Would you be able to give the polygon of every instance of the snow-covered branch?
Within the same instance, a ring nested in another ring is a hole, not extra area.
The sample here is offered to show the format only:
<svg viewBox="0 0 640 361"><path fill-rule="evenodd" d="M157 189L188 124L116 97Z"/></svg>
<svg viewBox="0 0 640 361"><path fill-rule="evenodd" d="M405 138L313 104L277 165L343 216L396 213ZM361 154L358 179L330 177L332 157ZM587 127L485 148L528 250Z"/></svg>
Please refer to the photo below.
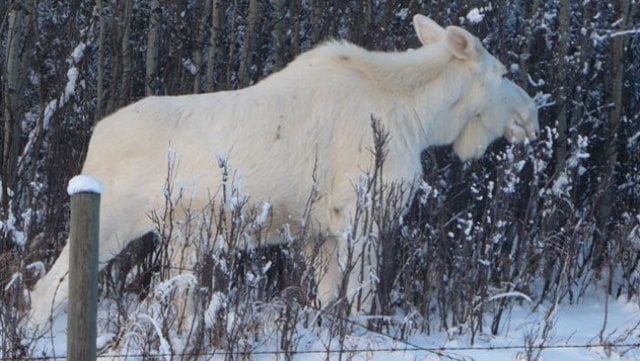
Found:
<svg viewBox="0 0 640 361"><path fill-rule="evenodd" d="M640 28L636 28L634 29L624 30L620 31L610 32L604 34L600 34L596 32L592 33L591 35L591 39L597 42L602 42L605 40L614 38L622 36L630 36L638 34L640 34Z"/></svg>

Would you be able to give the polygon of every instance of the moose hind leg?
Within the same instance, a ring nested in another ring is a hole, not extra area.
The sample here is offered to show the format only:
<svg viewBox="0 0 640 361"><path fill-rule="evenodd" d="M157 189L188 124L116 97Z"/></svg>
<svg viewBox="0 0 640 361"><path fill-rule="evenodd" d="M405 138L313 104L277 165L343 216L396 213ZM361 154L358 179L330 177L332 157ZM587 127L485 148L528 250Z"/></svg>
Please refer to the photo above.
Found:
<svg viewBox="0 0 640 361"><path fill-rule="evenodd" d="M115 202L115 197L106 197L101 207L99 241L99 263L98 268L102 269L108 262L123 250L128 243L154 230L154 226L145 209L145 203L137 199L130 198L131 202ZM61 253L47 274L37 282L31 294L31 310L26 321L33 328L41 329L45 328L65 310L68 302L69 282L68 278L70 246L68 241Z"/></svg>

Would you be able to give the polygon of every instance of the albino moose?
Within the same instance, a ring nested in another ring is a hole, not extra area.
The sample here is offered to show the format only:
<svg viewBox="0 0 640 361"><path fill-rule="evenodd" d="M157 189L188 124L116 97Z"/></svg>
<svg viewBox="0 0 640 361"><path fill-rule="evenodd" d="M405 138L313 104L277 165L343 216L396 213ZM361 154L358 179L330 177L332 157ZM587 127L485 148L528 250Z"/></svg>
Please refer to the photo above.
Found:
<svg viewBox="0 0 640 361"><path fill-rule="evenodd" d="M311 216L314 230L332 240L333 255L345 247L343 237L350 224L357 203L353 183L372 163L373 137L370 124L373 115L390 134L385 165L386 181L412 181L421 176L420 152L429 146L450 144L462 160L481 157L490 143L501 136L514 143L536 138L539 131L537 107L524 90L505 77L506 68L484 48L479 40L464 29L454 26L443 28L427 17L416 15L412 22L423 47L405 52L372 52L343 41L331 41L301 55L282 70L245 89L194 95L149 97L132 104L103 119L96 127L91 140L83 172L97 177L104 185L100 222L100 263L108 262L129 242L155 229L149 211L163 209L165 199L163 194L167 173L167 155L170 148L177 156L176 183L187 189L192 209L202 209L209 201L212 188L222 182L216 159L221 153L227 156L251 203L259 206L267 202L271 205L272 230L281 225L299 223L313 185L312 178L315 171L315 186L319 196ZM68 267L69 249L67 245L49 272L36 285L32 293L31 323L41 326L63 310L66 303L68 284L65 277ZM336 297L341 272L336 260L319 283L319 298L327 303Z"/></svg>

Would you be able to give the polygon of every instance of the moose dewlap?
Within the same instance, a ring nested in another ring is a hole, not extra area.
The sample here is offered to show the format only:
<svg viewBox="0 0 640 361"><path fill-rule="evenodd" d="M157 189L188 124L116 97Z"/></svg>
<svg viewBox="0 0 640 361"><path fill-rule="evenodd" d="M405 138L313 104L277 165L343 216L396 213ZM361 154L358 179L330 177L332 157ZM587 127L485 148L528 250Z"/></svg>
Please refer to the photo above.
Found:
<svg viewBox="0 0 640 361"><path fill-rule="evenodd" d="M423 47L408 52L372 52L346 42L330 41L301 55L282 70L246 89L195 95L150 97L134 103L103 119L97 126L92 137L83 173L97 177L104 185L100 224L100 261L102 265L121 251L128 242L154 230L149 211L163 209L165 199L162 191L166 180L168 150L174 152L178 160L175 183L185 188L193 209L201 209L209 200L209 191L222 180L215 161L221 153L228 157L244 191L254 205L270 204L274 230L283 224L300 222L312 187L314 171L319 198L311 216L315 230L333 239L334 255L345 247L344 235L350 224L356 202L353 185L358 176L372 164L370 116L378 118L390 135L385 166L385 181L412 181L421 175L420 152L428 146L450 144L462 160L480 157L492 141L503 136L514 143L536 138L539 131L537 108L525 91L504 76L506 68L484 48L478 39L462 28L454 26L443 28L423 15L416 15L412 22ZM67 278L69 250L67 245L47 275L38 282L32 294L32 324L41 325L64 308L68 291ZM337 297L337 283L341 276L338 260L334 260L319 284L319 298L326 303Z"/></svg>

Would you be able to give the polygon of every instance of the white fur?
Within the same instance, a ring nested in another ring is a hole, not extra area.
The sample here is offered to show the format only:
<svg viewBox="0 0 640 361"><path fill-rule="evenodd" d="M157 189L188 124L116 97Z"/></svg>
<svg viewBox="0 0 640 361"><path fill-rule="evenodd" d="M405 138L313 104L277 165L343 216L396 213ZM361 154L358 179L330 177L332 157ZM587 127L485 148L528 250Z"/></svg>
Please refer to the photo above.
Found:
<svg viewBox="0 0 640 361"><path fill-rule="evenodd" d="M243 191L250 195L252 204L270 203L274 216L274 227L289 222L293 228L301 217L312 186L312 174L317 155L317 185L321 196L312 215L318 231L337 238L339 248L343 246L340 236L348 228L356 201L353 183L371 164L372 135L369 116L379 117L391 135L385 167L386 179L411 181L420 176L420 152L428 146L454 143L454 150L464 159L480 156L494 139L507 134L515 141L535 137L538 130L537 113L531 98L511 81L502 78L503 66L481 46L478 39L459 27L442 28L422 15L415 15L413 24L424 46L414 51L393 53L371 52L345 42L329 42L303 54L281 71L246 89L208 94L147 98L126 107L102 120L95 129L83 171L100 179L106 188L102 198L100 260L103 265L132 240L154 229L147 212L164 207L163 188L167 170L167 150L173 148L179 159L177 184L192 184L193 209L200 209L208 200L208 192L220 184L220 172L216 164L217 154L227 154L233 167L243 179ZM32 321L41 326L50 315L50 307L58 282L67 272L69 250L66 246L50 271L36 286L32 294ZM336 265L321 285L321 298L328 299L335 296L335 285L340 274ZM57 292L54 312L59 312L66 302L67 284L65 279Z"/></svg>

